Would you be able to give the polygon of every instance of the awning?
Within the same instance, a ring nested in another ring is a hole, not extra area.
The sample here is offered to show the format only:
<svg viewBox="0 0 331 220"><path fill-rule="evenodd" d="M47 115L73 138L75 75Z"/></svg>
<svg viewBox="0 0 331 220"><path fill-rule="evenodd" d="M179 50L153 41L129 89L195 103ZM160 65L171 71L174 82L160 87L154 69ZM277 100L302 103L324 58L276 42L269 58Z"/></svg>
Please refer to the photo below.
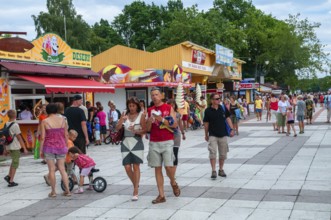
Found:
<svg viewBox="0 0 331 220"><path fill-rule="evenodd" d="M36 83L43 85L46 89L46 93L62 93L66 92L75 93L87 92L108 93L115 93L115 88L109 85L94 81L89 79L83 78L61 77L42 76L30 75L16 75L17 77Z"/></svg>
<svg viewBox="0 0 331 220"><path fill-rule="evenodd" d="M175 82L140 82L136 83L125 83L111 84L107 84L116 88L124 88L141 87L151 87L155 86L160 87L177 87L179 83ZM188 88L192 86L191 84L183 83L183 87Z"/></svg>
<svg viewBox="0 0 331 220"><path fill-rule="evenodd" d="M32 63L26 63L12 62L2 61L1 60L0 65L7 69L7 72L11 73L22 74L40 74L56 76L56 75L61 76L85 76L98 77L99 75L100 74L94 72L91 70L87 68L78 68L62 66L55 66L43 65Z"/></svg>

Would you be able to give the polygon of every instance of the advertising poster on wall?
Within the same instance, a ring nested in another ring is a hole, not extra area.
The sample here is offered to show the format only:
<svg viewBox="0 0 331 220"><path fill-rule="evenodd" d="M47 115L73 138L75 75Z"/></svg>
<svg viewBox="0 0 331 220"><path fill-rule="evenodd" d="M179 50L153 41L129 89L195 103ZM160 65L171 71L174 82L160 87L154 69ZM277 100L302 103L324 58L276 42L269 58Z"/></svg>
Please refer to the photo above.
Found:
<svg viewBox="0 0 331 220"><path fill-rule="evenodd" d="M4 78L0 78L0 127L1 129L4 125L4 123L8 121L7 113L10 108L10 99L9 101L10 96L8 86L8 80Z"/></svg>

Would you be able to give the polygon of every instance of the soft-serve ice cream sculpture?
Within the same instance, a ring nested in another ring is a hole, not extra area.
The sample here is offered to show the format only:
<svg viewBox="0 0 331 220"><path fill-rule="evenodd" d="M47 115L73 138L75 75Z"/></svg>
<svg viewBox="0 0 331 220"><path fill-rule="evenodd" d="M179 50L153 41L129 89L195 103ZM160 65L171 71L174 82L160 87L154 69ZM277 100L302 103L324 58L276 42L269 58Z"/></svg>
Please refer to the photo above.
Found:
<svg viewBox="0 0 331 220"><path fill-rule="evenodd" d="M175 100L178 107L179 108L184 108L184 91L183 84L181 83L179 83L177 89L176 99Z"/></svg>

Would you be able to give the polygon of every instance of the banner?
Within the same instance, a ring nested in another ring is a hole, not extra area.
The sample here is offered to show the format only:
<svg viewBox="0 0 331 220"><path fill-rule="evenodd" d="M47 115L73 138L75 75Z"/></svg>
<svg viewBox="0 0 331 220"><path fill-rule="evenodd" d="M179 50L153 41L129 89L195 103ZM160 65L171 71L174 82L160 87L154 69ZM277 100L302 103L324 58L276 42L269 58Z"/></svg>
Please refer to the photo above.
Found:
<svg viewBox="0 0 331 220"><path fill-rule="evenodd" d="M21 61L41 63L51 64L80 67L91 68L91 52L80 50L72 49L61 37L57 35L52 33L48 33L32 41L33 48L29 49L24 49L25 52L17 53L0 50L0 59L14 60Z"/></svg>
<svg viewBox="0 0 331 220"><path fill-rule="evenodd" d="M10 92L8 88L8 80L4 78L0 78L0 127L1 129L4 125L4 123L8 121L7 113L10 108L9 104L10 98Z"/></svg>
<svg viewBox="0 0 331 220"><path fill-rule="evenodd" d="M233 50L231 50L227 48L220 45L216 44L216 50L215 48L216 54L216 63L219 64L226 66L231 66L233 62Z"/></svg>

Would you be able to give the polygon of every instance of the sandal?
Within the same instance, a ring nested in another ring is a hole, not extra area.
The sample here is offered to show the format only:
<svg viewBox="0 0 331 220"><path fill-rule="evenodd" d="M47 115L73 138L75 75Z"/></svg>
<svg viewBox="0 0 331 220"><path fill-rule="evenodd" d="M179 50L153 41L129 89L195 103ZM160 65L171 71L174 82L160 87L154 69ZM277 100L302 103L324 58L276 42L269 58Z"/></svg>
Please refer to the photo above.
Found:
<svg viewBox="0 0 331 220"><path fill-rule="evenodd" d="M133 201L138 201L138 195L134 195L131 199Z"/></svg>
<svg viewBox="0 0 331 220"><path fill-rule="evenodd" d="M55 193L49 193L48 196L50 198L54 198L58 195Z"/></svg>
<svg viewBox="0 0 331 220"><path fill-rule="evenodd" d="M179 196L181 192L178 186L177 182L176 181L174 185L171 185L173 190L174 195L177 197Z"/></svg>
<svg viewBox="0 0 331 220"><path fill-rule="evenodd" d="M63 191L62 196L69 197L72 195L70 192L64 192Z"/></svg>
<svg viewBox="0 0 331 220"><path fill-rule="evenodd" d="M166 200L165 197L161 197L160 194L157 198L152 201L153 204L163 203L167 201Z"/></svg>

